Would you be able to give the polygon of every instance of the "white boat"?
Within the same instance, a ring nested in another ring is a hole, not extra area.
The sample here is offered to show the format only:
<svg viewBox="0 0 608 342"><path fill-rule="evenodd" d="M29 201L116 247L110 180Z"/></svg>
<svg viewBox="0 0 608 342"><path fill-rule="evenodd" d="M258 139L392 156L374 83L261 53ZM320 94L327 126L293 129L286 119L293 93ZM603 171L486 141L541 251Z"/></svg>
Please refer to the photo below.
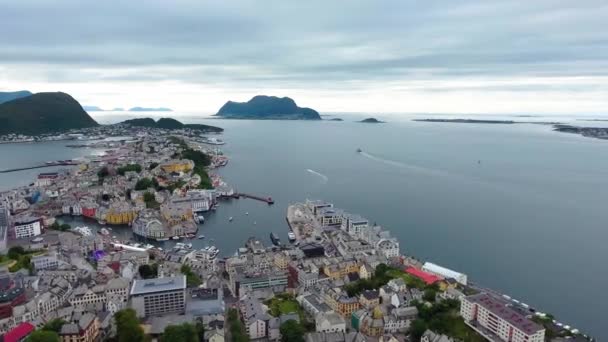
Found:
<svg viewBox="0 0 608 342"><path fill-rule="evenodd" d="M247 213L246 211L245 215L249 215L248 211Z"/></svg>
<svg viewBox="0 0 608 342"><path fill-rule="evenodd" d="M186 243L184 247L187 249L192 249L192 247L193 247L191 243Z"/></svg>
<svg viewBox="0 0 608 342"><path fill-rule="evenodd" d="M85 226L80 226L82 227L77 227L73 229L73 231L78 233L84 236L91 236L92 234L92 232L90 228Z"/></svg>
<svg viewBox="0 0 608 342"><path fill-rule="evenodd" d="M100 231L101 234L105 236L109 235L110 233L106 228L102 228Z"/></svg>
<svg viewBox="0 0 608 342"><path fill-rule="evenodd" d="M178 240L181 238L178 236L173 236L172 239L174 240Z"/></svg>
<svg viewBox="0 0 608 342"><path fill-rule="evenodd" d="M202 235L202 234L198 236L198 239L205 239L205 235Z"/></svg>
<svg viewBox="0 0 608 342"><path fill-rule="evenodd" d="M229 219L229 222L233 221L233 217L229 217L228 221Z"/></svg>
<svg viewBox="0 0 608 342"><path fill-rule="evenodd" d="M204 223L204 219L205 220L203 215L197 215L198 220L200 224Z"/></svg>
<svg viewBox="0 0 608 342"><path fill-rule="evenodd" d="M183 243L176 243L174 247L174 248L183 249L185 246L185 244Z"/></svg>
<svg viewBox="0 0 608 342"><path fill-rule="evenodd" d="M146 249L150 249L154 248L154 246L150 244L147 244L143 247Z"/></svg>
<svg viewBox="0 0 608 342"><path fill-rule="evenodd" d="M288 238L290 242L294 242L296 239L296 237L294 233L290 231L289 233L288 231Z"/></svg>

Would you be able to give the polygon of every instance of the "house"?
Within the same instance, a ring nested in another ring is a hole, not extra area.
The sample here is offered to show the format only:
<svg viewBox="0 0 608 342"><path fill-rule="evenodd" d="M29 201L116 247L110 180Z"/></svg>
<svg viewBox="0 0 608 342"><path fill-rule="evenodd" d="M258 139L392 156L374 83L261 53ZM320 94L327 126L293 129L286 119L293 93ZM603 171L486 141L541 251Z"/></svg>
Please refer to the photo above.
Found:
<svg viewBox="0 0 608 342"><path fill-rule="evenodd" d="M412 306L412 307L395 308L389 315L385 316L385 325L384 329L385 333L401 333L405 332L410 328L411 322L417 318L418 314L418 309Z"/></svg>
<svg viewBox="0 0 608 342"><path fill-rule="evenodd" d="M327 332L325 333L334 332L345 332L346 328L346 323L343 317L334 312L330 312L326 313L320 313L316 315L315 320L315 327L317 332Z"/></svg>
<svg viewBox="0 0 608 342"><path fill-rule="evenodd" d="M438 334L430 330L426 330L422 336L420 340L422 342L453 342L455 341L451 338L447 336L442 334Z"/></svg>
<svg viewBox="0 0 608 342"><path fill-rule="evenodd" d="M81 316L78 320L71 323L64 324L59 333L60 338L62 342L97 342L100 331L100 322L96 316L87 312Z"/></svg>
<svg viewBox="0 0 608 342"><path fill-rule="evenodd" d="M279 340L281 337L280 331L280 327L281 323L280 318L276 317L274 317L269 320L268 327L268 339L272 341Z"/></svg>
<svg viewBox="0 0 608 342"><path fill-rule="evenodd" d="M365 290L360 294L359 301L361 305L367 308L373 308L379 305L380 303L379 292L376 290Z"/></svg>
<svg viewBox="0 0 608 342"><path fill-rule="evenodd" d="M261 304L257 299L247 297L241 300L241 310L242 319L244 323L245 329L251 339L263 338L267 336L267 329L270 317L263 308Z"/></svg>
<svg viewBox="0 0 608 342"><path fill-rule="evenodd" d="M214 329L209 331L205 331L204 335L205 340L209 342L225 342L224 331L223 329Z"/></svg>
<svg viewBox="0 0 608 342"><path fill-rule="evenodd" d="M371 266L366 263L363 263L360 268L359 271L359 275L361 279L367 279L371 278L374 274L374 272Z"/></svg>
<svg viewBox="0 0 608 342"><path fill-rule="evenodd" d="M407 286L405 282L402 278L398 278L394 279L391 279L387 284L393 291L398 292L406 291L407 290Z"/></svg>

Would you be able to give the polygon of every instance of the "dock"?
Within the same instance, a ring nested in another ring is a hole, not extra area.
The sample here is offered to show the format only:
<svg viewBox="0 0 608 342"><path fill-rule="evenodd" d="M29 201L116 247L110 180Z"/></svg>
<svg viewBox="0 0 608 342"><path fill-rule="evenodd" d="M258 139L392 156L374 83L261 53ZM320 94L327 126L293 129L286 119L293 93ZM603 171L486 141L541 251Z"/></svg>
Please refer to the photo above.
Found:
<svg viewBox="0 0 608 342"><path fill-rule="evenodd" d="M0 170L0 173L7 173L20 171L50 167L59 166L74 166L79 164L75 162L55 162L53 163L49 163L41 165L27 167L17 168L10 169Z"/></svg>

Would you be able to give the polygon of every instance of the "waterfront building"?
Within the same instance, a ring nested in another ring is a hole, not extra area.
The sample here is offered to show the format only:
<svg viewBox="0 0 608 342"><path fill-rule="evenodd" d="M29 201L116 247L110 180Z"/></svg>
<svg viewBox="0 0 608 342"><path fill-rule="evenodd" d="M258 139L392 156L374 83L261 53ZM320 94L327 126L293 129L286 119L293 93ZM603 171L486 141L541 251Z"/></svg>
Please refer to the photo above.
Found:
<svg viewBox="0 0 608 342"><path fill-rule="evenodd" d="M180 275L181 276L139 280L134 280L130 293L131 299L131 304L137 313L138 317L143 317L158 316L168 314L182 314L185 312L186 292L186 276Z"/></svg>
<svg viewBox="0 0 608 342"><path fill-rule="evenodd" d="M400 254L399 246L399 241L395 238L390 238L388 239L383 239L379 241L376 245L376 250L387 259L398 257Z"/></svg>
<svg viewBox="0 0 608 342"><path fill-rule="evenodd" d="M323 207L318 210L316 215L317 219L322 226L341 226L342 224L345 213L341 210L335 209L333 207Z"/></svg>
<svg viewBox="0 0 608 342"><path fill-rule="evenodd" d="M69 215L78 216L82 215L82 208L79 202L74 202L72 203L68 203L63 205L62 208L62 213L65 215Z"/></svg>
<svg viewBox="0 0 608 342"><path fill-rule="evenodd" d="M320 200L306 200L305 206L316 216L324 209L328 209L333 208L333 204L331 203Z"/></svg>
<svg viewBox="0 0 608 342"><path fill-rule="evenodd" d="M405 272L418 278L425 282L428 286L429 285L433 284L441 280L439 277L433 274L428 273L413 267L409 267L407 268L406 268Z"/></svg>
<svg viewBox="0 0 608 342"><path fill-rule="evenodd" d="M358 215L350 214L345 214L345 217L343 218L341 228L352 236L357 237L364 235L369 226L368 220Z"/></svg>
<svg viewBox="0 0 608 342"><path fill-rule="evenodd" d="M134 221L132 226L134 234L144 237L157 240L164 240L170 238L169 233L161 221L159 214L155 210L151 209L145 209L140 211L137 218Z"/></svg>
<svg viewBox="0 0 608 342"><path fill-rule="evenodd" d="M13 235L16 239L32 237L40 235L42 232L41 218L28 215L22 215L14 218L13 232L12 237Z"/></svg>
<svg viewBox="0 0 608 342"><path fill-rule="evenodd" d="M467 284L467 275L462 273L457 272L447 268L429 262L425 262L422 268L423 271L440 276L444 278L453 278L459 283L466 286Z"/></svg>
<svg viewBox="0 0 608 342"><path fill-rule="evenodd" d="M37 177L36 181L35 182L35 186L39 187L43 187L48 186L52 184L58 179L59 175L57 172L50 172L48 173L40 173Z"/></svg>
<svg viewBox="0 0 608 342"><path fill-rule="evenodd" d="M486 338L491 341L524 342L541 342L545 340L545 329L540 325L532 321L520 313L512 309L503 300L485 293L480 293L475 295L469 296L462 298L460 313L466 324Z"/></svg>

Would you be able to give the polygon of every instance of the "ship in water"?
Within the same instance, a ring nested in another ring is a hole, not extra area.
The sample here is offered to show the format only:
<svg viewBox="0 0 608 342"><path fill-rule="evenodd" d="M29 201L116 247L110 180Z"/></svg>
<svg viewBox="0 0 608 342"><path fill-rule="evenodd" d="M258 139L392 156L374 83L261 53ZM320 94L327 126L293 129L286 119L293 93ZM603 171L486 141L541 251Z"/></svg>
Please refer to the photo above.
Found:
<svg viewBox="0 0 608 342"><path fill-rule="evenodd" d="M275 233L273 232L271 233L270 234L270 238L272 242L275 246L279 246L281 244L279 236Z"/></svg>
<svg viewBox="0 0 608 342"><path fill-rule="evenodd" d="M296 236L293 232L289 231L291 232L288 232L288 237L289 241L293 243L294 242L296 241Z"/></svg>
<svg viewBox="0 0 608 342"><path fill-rule="evenodd" d="M359 153L363 152L362 151L362 149L361 148L357 148L356 152Z"/></svg>

